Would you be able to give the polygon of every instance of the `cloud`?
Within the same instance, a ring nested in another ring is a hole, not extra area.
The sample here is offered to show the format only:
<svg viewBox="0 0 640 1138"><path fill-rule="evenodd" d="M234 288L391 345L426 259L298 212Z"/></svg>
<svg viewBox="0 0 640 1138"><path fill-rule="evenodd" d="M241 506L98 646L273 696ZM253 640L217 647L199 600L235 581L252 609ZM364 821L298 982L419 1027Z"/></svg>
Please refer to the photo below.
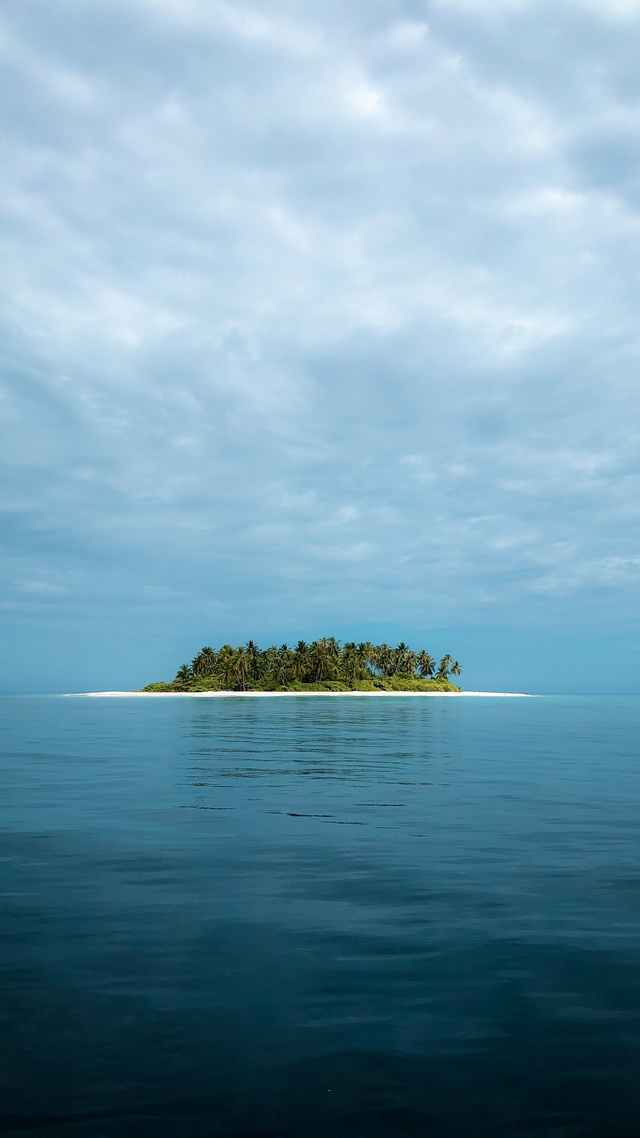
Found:
<svg viewBox="0 0 640 1138"><path fill-rule="evenodd" d="M326 618L424 623L536 615L553 593L588 614L594 590L605 591L612 620L629 611L637 581L638 345L637 3L552 5L544 0L324 5L313 9L297 0L234 4L152 0L52 6L6 4L0 28L0 51L5 60L0 315L6 357L1 375L7 559L5 602L89 616L103 606L192 606L233 628L244 624L249 595L257 620L312 625Z"/></svg>

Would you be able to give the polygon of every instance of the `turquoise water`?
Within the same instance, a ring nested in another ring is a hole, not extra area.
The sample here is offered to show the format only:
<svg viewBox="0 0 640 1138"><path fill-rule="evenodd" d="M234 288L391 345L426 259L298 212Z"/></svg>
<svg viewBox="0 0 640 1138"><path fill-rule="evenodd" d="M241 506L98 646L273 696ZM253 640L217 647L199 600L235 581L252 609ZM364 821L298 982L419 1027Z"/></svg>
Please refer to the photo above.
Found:
<svg viewBox="0 0 640 1138"><path fill-rule="evenodd" d="M499 1136L638 1138L640 1117L640 697L547 697L525 700L364 699L102 700L22 697L1 700L2 781L0 854L2 859L0 1132L8 1135L292 1138L296 1136Z"/></svg>

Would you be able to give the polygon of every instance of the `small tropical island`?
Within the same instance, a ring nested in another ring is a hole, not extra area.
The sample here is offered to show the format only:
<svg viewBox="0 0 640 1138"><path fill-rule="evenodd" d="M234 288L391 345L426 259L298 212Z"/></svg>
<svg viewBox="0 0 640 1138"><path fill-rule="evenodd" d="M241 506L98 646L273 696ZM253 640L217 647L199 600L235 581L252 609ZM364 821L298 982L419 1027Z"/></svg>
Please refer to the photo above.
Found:
<svg viewBox="0 0 640 1138"><path fill-rule="evenodd" d="M369 642L340 644L334 637L327 637L308 643L300 639L294 648L284 644L262 650L251 640L239 647L224 645L218 650L206 645L189 663L180 667L173 681L150 683L142 690L147 693L232 691L261 692L461 692L449 676L459 677L461 670L459 663L447 654L438 661L425 650L413 651L403 642L394 648L386 644L376 645Z"/></svg>

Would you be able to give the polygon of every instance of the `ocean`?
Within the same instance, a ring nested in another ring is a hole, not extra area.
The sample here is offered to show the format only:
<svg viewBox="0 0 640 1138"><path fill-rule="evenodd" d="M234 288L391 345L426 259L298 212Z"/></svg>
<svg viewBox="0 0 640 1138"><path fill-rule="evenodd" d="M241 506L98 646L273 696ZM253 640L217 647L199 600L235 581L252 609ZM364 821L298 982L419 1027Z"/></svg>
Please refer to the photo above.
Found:
<svg viewBox="0 0 640 1138"><path fill-rule="evenodd" d="M91 699L56 697L2 697L1 714L0 1133L101 1138L378 1138L384 1136L439 1138L637 1138L640 1128L640 697L558 696L526 699Z"/></svg>

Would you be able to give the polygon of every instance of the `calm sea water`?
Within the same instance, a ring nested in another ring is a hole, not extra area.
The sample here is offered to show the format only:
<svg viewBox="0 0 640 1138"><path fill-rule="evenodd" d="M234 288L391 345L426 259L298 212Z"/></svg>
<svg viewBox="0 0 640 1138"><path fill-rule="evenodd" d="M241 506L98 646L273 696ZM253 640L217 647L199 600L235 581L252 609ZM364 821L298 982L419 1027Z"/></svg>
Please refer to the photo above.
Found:
<svg viewBox="0 0 640 1138"><path fill-rule="evenodd" d="M131 1138L424 1136L637 1138L640 1131L640 697L553 697L524 700L101 700L27 697L1 700L2 785L0 854L2 858L0 1131L4 1134Z"/></svg>

